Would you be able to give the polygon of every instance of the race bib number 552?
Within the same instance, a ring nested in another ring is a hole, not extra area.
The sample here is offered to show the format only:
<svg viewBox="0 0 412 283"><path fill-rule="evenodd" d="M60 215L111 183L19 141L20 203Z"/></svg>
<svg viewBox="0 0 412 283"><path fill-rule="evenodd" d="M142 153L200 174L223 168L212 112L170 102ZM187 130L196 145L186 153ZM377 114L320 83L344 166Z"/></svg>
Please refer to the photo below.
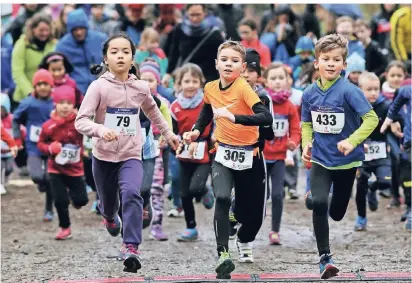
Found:
<svg viewBox="0 0 412 283"><path fill-rule="evenodd" d="M137 133L138 110L137 108L112 108L108 107L106 111L104 126L115 131L120 135L131 136L135 136Z"/></svg>
<svg viewBox="0 0 412 283"><path fill-rule="evenodd" d="M215 160L217 162L228 168L236 170L244 170L252 168L253 164L253 147L242 147L226 145L219 144L218 151L217 149Z"/></svg>
<svg viewBox="0 0 412 283"><path fill-rule="evenodd" d="M319 133L330 134L340 134L345 124L345 116L343 107L323 106L313 106L311 109L312 123L314 131Z"/></svg>

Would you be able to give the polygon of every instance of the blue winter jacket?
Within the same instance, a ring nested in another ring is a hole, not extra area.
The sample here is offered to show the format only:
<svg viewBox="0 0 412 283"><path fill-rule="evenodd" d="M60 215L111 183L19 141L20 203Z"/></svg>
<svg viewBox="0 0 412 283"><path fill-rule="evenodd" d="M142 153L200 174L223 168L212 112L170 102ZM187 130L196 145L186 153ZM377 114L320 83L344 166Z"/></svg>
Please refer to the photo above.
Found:
<svg viewBox="0 0 412 283"><path fill-rule="evenodd" d="M15 89L15 84L12 77L11 66L11 62L13 46L13 43L11 35L9 33L4 35L1 38L1 92L7 92L8 94L12 92L11 91Z"/></svg>
<svg viewBox="0 0 412 283"><path fill-rule="evenodd" d="M46 100L39 99L33 96L33 94L22 100L17 108L13 114L13 134L14 138L21 138L20 125L24 125L26 127L27 131L25 142L26 151L29 156L41 156L45 155L38 150L37 146L37 142L34 142L30 139L32 135L32 126L41 127L46 121L50 119L50 115L54 107L52 99L50 98Z"/></svg>
<svg viewBox="0 0 412 283"><path fill-rule="evenodd" d="M68 57L74 68L74 70L70 75L76 82L79 89L82 93L86 93L88 86L97 78L89 72L92 64L99 64L103 61L102 50L103 43L108 39L107 35L103 33L89 29L88 19L85 13L81 8L68 13L67 26L67 30L69 31L58 43L56 47L56 51L61 52ZM80 43L75 40L71 32L74 28L83 27L87 29L87 35L85 41Z"/></svg>

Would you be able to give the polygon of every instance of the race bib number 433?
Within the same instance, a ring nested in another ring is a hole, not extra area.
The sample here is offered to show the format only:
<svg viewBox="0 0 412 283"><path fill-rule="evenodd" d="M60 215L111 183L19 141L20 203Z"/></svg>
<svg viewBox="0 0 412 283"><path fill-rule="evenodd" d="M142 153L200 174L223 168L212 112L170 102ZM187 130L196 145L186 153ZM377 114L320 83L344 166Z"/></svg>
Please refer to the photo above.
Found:
<svg viewBox="0 0 412 283"><path fill-rule="evenodd" d="M228 168L236 170L244 170L252 168L253 164L253 147L242 147L234 146L219 144L218 151L217 149L215 160L217 162Z"/></svg>
<svg viewBox="0 0 412 283"><path fill-rule="evenodd" d="M337 134L341 133L345 123L345 116L343 107L323 106L313 106L311 109L312 123L314 131L319 133L330 134Z"/></svg>
<svg viewBox="0 0 412 283"><path fill-rule="evenodd" d="M104 126L115 131L120 135L130 136L134 136L137 134L138 108L112 108L108 107L106 111Z"/></svg>

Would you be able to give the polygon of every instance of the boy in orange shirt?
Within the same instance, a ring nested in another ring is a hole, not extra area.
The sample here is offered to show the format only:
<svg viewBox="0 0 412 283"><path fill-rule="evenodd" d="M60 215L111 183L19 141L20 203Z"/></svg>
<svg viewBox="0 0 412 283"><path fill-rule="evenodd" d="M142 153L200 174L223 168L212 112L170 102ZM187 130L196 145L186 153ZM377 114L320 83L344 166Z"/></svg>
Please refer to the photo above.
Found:
<svg viewBox="0 0 412 283"><path fill-rule="evenodd" d="M266 193L266 173L264 158L259 152L259 126L268 126L272 124L272 116L251 87L240 75L246 68L245 58L246 54L245 48L237 42L227 41L218 47L218 57L216 61L216 68L220 75L220 79L207 83L204 89L204 105L199 117L191 131L183 134L184 141L189 144L189 156L192 156L197 146L196 142L211 121L216 120L215 136L217 141L215 145L216 154L212 164L212 179L216 202L214 220L214 226L217 244L217 250L219 258L216 267L217 279L231 279L230 273L236 268L228 251L229 233L229 211L231 203L231 191L234 184L236 197L235 202L235 217L241 225L236 242L239 255L239 262L253 262L252 244L262 224L265 215Z"/></svg>

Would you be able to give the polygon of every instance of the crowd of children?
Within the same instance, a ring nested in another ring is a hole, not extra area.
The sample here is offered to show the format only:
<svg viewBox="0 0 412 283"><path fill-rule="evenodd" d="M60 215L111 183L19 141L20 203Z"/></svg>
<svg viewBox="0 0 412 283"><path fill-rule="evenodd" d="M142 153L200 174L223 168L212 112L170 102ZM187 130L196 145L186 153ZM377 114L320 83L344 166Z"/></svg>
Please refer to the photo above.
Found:
<svg viewBox="0 0 412 283"><path fill-rule="evenodd" d="M270 245L281 245L280 231L286 187L292 200L298 199L297 180L302 160L307 176L305 206L313 212L313 227L320 259L319 263L321 279L335 277L339 271L332 259L329 240L329 217L335 221L342 220L347 210L355 180L357 216L354 227L355 231L367 230L367 206L372 211L378 210L378 195L392 199L388 208L401 207L402 201L399 186L403 188L403 202L407 208L401 220L407 230L412 230L411 193L411 156L410 147L411 87L410 72L402 61L392 61L388 63L371 37L370 27L363 21L354 21L348 16L336 20L336 33L317 39L309 35L298 38L295 48L295 56L272 62L269 48L259 41L257 23L252 19L244 19L239 24L240 42L228 40L219 46L215 63L219 79L207 82L202 69L196 64L186 63L175 70L171 84L162 83L168 64L167 56L159 46L160 35L153 27L142 31L138 47L126 33L116 33L106 40L101 50L103 60L100 65L92 65L90 73L97 76L83 95L70 75L74 68L69 57L60 52L51 52L44 57L32 79L33 93L20 101L12 113L9 95L1 93L1 194L7 193L5 186L14 167L13 159L24 147L30 177L45 196L44 221L53 221L54 207L59 220L56 241L72 238L69 208L81 209L89 202L88 190L96 191L92 211L102 215L104 225L112 237L121 235L123 240L118 259L123 261L125 272L135 272L142 267L139 250L142 241L142 230L150 226L150 238L166 242L169 238L163 227L164 206L168 194L174 207L166 214L171 217L184 217L185 225L176 240L183 242L195 241L199 238L193 201L202 202L206 209L214 209L213 228L216 236L217 262L215 270L218 279L230 279L235 266L229 251L229 239L235 239L239 263L253 263L253 242L266 217L266 205L271 202Z"/></svg>

